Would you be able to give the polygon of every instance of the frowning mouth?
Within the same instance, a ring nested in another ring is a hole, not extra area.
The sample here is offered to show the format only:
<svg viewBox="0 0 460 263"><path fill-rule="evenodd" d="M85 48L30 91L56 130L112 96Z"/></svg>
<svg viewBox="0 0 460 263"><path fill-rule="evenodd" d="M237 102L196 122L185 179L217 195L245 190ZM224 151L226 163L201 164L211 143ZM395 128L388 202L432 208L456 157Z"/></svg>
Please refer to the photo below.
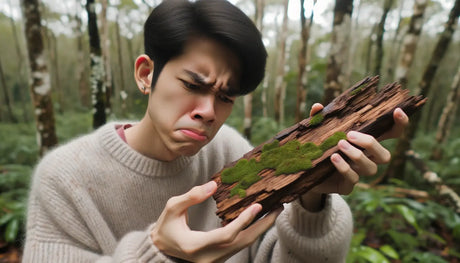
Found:
<svg viewBox="0 0 460 263"><path fill-rule="evenodd" d="M198 141L203 141L207 140L208 137L207 136L204 132L196 131L198 130L184 129L179 130L185 135L188 137Z"/></svg>

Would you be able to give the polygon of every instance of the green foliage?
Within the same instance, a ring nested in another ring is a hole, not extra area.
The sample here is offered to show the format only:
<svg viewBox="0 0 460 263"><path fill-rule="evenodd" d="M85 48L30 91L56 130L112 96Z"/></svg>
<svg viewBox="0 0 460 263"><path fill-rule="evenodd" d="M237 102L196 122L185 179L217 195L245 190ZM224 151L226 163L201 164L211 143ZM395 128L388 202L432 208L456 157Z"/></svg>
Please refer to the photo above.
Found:
<svg viewBox="0 0 460 263"><path fill-rule="evenodd" d="M355 227L359 231L354 235L347 262L389 262L397 258L403 262L447 262L454 258L459 259L460 243L460 216L451 209L432 201L421 203L411 199L394 196L394 191L390 188L383 190L375 190L371 189L363 190L356 189L352 194L346 197L355 216ZM449 250L449 256L441 253L447 246Z"/></svg>
<svg viewBox="0 0 460 263"><path fill-rule="evenodd" d="M23 225L25 221L26 202L27 192L31 170L30 167L22 165L0 165L0 233L5 233L0 238L9 243L15 243L23 233Z"/></svg>

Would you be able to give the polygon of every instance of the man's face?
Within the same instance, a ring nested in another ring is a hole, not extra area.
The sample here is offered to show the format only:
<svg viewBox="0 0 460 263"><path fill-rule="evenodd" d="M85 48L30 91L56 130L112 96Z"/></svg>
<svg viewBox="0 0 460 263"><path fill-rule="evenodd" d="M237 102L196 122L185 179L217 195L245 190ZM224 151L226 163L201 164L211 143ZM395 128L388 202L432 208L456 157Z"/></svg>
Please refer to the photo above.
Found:
<svg viewBox="0 0 460 263"><path fill-rule="evenodd" d="M196 153L205 145L212 140L219 129L231 113L235 97L228 95L228 91L239 89L239 61L233 52L224 46L212 40L205 38L193 38L186 46L183 54L169 61L164 67L150 96L148 108L148 114L157 143L163 148L166 159L170 160L182 155L190 156Z"/></svg>

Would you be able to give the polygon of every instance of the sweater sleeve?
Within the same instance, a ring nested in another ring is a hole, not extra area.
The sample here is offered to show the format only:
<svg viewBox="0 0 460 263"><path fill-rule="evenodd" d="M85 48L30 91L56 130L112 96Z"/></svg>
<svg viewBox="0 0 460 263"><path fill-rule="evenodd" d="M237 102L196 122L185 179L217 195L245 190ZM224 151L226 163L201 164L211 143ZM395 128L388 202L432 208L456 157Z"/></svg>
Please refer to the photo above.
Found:
<svg viewBox="0 0 460 263"><path fill-rule="evenodd" d="M312 213L305 210L297 200L288 204L283 212L278 218L276 222L276 227L272 228L266 235L262 241L259 247L255 262L316 262L345 262L351 239L353 227L351 211L346 203L339 194L330 194L327 199L326 204L323 210L317 213Z"/></svg>
<svg viewBox="0 0 460 263"><path fill-rule="evenodd" d="M152 225L143 230L134 230L125 234L118 240L107 223L104 216L93 202L89 193L84 189L80 188L73 178L64 178L59 175L59 171L65 174L46 160L36 170L29 199L26 235L26 241L23 256L23 262L101 262L173 262L155 247L150 237Z"/></svg>

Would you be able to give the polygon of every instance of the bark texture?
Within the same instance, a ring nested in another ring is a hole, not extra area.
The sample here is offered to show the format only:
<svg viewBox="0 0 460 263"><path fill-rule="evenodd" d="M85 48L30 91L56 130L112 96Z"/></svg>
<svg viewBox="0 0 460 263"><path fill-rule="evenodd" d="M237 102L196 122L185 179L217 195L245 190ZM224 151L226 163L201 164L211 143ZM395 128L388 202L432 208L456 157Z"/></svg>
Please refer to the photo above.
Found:
<svg viewBox="0 0 460 263"><path fill-rule="evenodd" d="M336 0L334 11L334 17L332 35L330 54L326 71L326 79L325 83L323 104L327 104L340 94L344 89L346 70L344 67L348 59L349 49L349 42L351 26L351 19L353 7L353 0Z"/></svg>
<svg viewBox="0 0 460 263"><path fill-rule="evenodd" d="M414 2L414 11L410 21L409 29L403 40L403 46L400 55L400 59L396 71L396 78L399 83L404 87L406 87L408 78L408 73L411 66L413 62L415 53L420 35L422 30L423 24L423 18L428 1L429 0L420 0Z"/></svg>
<svg viewBox="0 0 460 263"><path fill-rule="evenodd" d="M435 47L423 74L417 90L415 94L418 94L426 97L432 86L432 82L438 69L440 64L446 53L455 31L460 13L460 0L456 0L454 5L451 10L443 31ZM421 118L421 114L415 114L411 119L408 127L405 131L403 135L398 141L393 157L383 176L381 181L384 182L390 178L395 177L402 179L404 174L406 160L405 153L411 148L411 142L414 137Z"/></svg>
<svg viewBox="0 0 460 263"><path fill-rule="evenodd" d="M91 70L90 77L90 81L92 96L93 118L93 128L95 129L106 123L106 89L104 85L104 69L99 34L97 23L97 17L95 11L95 5L94 0L87 0L86 7L88 18L88 28L90 47L90 64Z"/></svg>
<svg viewBox="0 0 460 263"><path fill-rule="evenodd" d="M400 106L409 116L423 105L426 100L421 96L409 96L409 91L401 89L399 84L393 83L386 86L377 94L378 77L364 79L347 90L329 104L320 113L325 117L319 125L311 125L308 118L280 132L266 143L270 143L276 139L282 145L292 140L297 140L302 143L309 142L319 144L338 131L346 132L354 130L366 133L378 137L390 129L393 124L393 110ZM254 203L259 203L263 206L262 215L280 206L284 203L290 202L320 183L330 176L335 169L330 160L329 156L338 151L336 146L324 152L322 156L311 161L313 165L310 169L292 174L275 175L274 169L264 169L258 174L263 178L249 187L246 191L246 197L242 198L237 195L230 197L230 189L235 185L223 184L220 177L221 171L214 175L213 179L218 184L218 191L213 195L217 203L217 215L221 218L224 225L236 218L245 208ZM259 159L264 143L255 148L243 156L244 159ZM237 161L224 167L232 167Z"/></svg>
<svg viewBox="0 0 460 263"><path fill-rule="evenodd" d="M454 78L451 88L441 115L438 124L438 128L436 134L436 142L430 158L430 159L435 160L441 160L443 153L443 146L448 137L449 137L450 131L454 122L456 110L460 101L460 66Z"/></svg>
<svg viewBox="0 0 460 263"><path fill-rule="evenodd" d="M306 69L308 62L308 45L314 14L313 9L307 25L307 20L305 16L304 0L300 0L300 11L301 33L300 35L301 39L301 48L298 57L298 61L299 71L297 81L297 94L296 103L295 118L296 122L301 121L306 115L306 107L307 85L307 69ZM316 0L313 1L313 6L317 5L316 4Z"/></svg>
<svg viewBox="0 0 460 263"><path fill-rule="evenodd" d="M42 35L42 31L38 0L23 0L21 3L23 15L25 22L25 32L30 68L30 76L29 83L31 96L34 108L37 132L37 142L39 149L40 155L46 153L49 149L57 144L57 138L55 128L55 123L53 106L51 96L51 92L50 75L48 71L44 52L44 48Z"/></svg>
<svg viewBox="0 0 460 263"><path fill-rule="evenodd" d="M279 56L275 81L275 92L274 103L275 119L278 123L282 125L284 121L284 104L286 84L284 80L286 63L286 46L288 26L288 6L289 0L283 0L283 20L280 33L279 52L278 51Z"/></svg>

